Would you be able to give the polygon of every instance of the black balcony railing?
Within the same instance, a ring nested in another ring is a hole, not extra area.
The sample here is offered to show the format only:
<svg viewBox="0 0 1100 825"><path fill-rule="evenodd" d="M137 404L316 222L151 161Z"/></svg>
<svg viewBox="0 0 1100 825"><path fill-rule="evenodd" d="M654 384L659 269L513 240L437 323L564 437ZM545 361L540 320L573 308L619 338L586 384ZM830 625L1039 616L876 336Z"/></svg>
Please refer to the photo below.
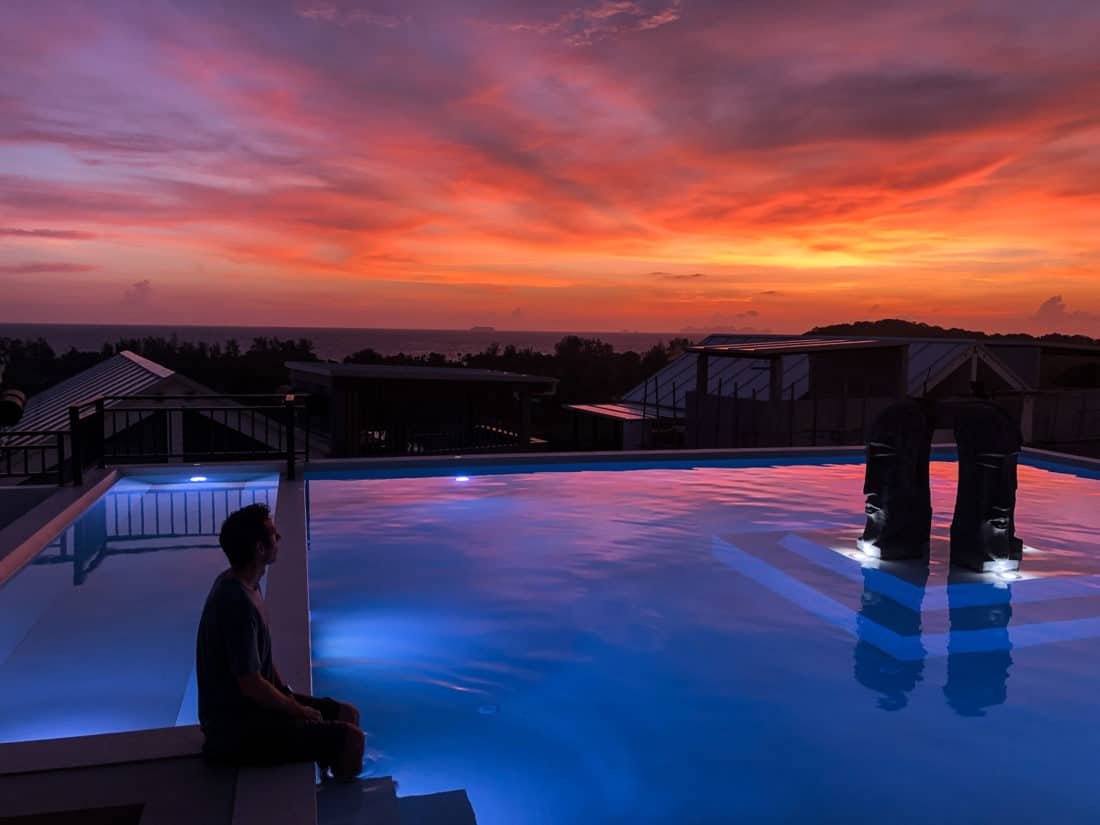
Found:
<svg viewBox="0 0 1100 825"><path fill-rule="evenodd" d="M518 433L497 422L473 425L462 429L420 428L411 426L406 423L395 423L388 426L378 426L361 432L355 453L362 456L391 456L518 451L533 449L530 440L525 445Z"/></svg>
<svg viewBox="0 0 1100 825"><path fill-rule="evenodd" d="M53 479L60 485L65 484L67 463L65 459L70 438L69 431L4 430L0 435L0 477L26 477L34 479Z"/></svg>
<svg viewBox="0 0 1100 825"><path fill-rule="evenodd" d="M84 468L132 463L237 461L260 459L285 459L288 477L295 478L299 460L310 460L311 429L305 406L307 396L290 394L274 396L179 395L173 396L106 396L69 408L68 429L60 431L0 431L0 477L51 477L58 483L82 484Z"/></svg>

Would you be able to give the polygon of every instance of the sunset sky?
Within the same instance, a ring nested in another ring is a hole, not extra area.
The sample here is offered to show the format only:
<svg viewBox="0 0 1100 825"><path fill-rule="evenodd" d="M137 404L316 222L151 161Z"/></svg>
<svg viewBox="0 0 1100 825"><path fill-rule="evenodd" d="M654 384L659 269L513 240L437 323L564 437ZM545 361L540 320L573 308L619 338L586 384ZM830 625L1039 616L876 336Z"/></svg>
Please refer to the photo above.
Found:
<svg viewBox="0 0 1100 825"><path fill-rule="evenodd" d="M818 324L891 316L998 331L1100 332L1100 2L1076 0L789 0L299 0L0 1L0 321L428 327L487 325L515 329L799 332Z"/></svg>

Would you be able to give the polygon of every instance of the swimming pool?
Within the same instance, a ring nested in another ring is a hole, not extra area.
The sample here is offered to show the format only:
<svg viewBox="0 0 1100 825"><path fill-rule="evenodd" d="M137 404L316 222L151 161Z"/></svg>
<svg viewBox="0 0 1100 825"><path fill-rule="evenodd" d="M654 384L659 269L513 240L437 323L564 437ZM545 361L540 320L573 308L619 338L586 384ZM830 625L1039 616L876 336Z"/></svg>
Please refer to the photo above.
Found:
<svg viewBox="0 0 1100 825"><path fill-rule="evenodd" d="M863 522L862 459L626 464L604 467L495 467L410 477L328 478L309 481L311 634L314 690L359 704L379 760L374 771L395 775L405 795L465 787L482 825L543 823L914 822L1092 822L1100 805L1094 769L1100 722L1095 706L1100 674L1100 477L1056 465L1021 466L1017 532L1027 546L1021 579L948 574L946 536L954 495L954 463L933 462L934 539L930 566L873 562L852 551Z"/></svg>
<svg viewBox="0 0 1100 825"><path fill-rule="evenodd" d="M161 482L131 478L121 479L8 581L0 585L0 743L91 735L197 724L197 690L195 678L195 633L205 598L215 576L228 565L216 539L226 514L254 501L276 506L278 476L263 475L249 479Z"/></svg>

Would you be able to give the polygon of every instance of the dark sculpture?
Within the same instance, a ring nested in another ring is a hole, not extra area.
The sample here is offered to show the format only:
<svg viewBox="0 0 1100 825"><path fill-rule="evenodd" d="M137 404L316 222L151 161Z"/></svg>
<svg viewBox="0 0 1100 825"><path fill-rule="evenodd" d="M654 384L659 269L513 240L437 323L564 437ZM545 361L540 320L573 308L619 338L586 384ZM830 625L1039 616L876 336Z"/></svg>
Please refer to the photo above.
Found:
<svg viewBox="0 0 1100 825"><path fill-rule="evenodd" d="M858 545L867 554L888 560L927 557L931 528L929 465L931 438L936 424L953 425L958 447L958 488L951 530L951 562L982 572L1005 572L1018 569L1022 556L1023 542L1015 536L1014 516L1017 484L1017 459L1023 443L1019 428L1009 413L990 401L978 399L937 404L915 399L906 399L888 406L874 421L866 450L867 462L864 491L866 498L866 524Z"/></svg>
<svg viewBox="0 0 1100 825"><path fill-rule="evenodd" d="M1017 485L1017 459L1023 443L1018 426L1005 410L988 401L967 401L954 406L955 432L958 449L959 473L955 510L951 528L951 562L982 572L1000 572L1018 569L1022 556L1022 541L1015 537L1014 515Z"/></svg>
<svg viewBox="0 0 1100 825"><path fill-rule="evenodd" d="M884 560L927 557L932 517L929 481L929 457L934 423L928 404L914 399L906 399L888 406L874 421L866 451L867 461L864 492L866 496L866 525L858 546L865 552Z"/></svg>

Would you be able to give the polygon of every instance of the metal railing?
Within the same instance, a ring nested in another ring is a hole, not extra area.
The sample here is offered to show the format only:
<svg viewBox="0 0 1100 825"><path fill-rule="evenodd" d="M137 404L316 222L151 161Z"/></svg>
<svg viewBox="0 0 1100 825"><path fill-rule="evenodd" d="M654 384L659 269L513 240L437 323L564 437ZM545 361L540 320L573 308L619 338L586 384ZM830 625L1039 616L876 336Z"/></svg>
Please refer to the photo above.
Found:
<svg viewBox="0 0 1100 825"><path fill-rule="evenodd" d="M397 424L389 426L369 429L361 432L357 453L366 456L401 455L423 455L501 451L499 450L519 451L532 448L530 444L524 445L519 434L504 427L490 424L480 424L461 430L421 430Z"/></svg>
<svg viewBox="0 0 1100 825"><path fill-rule="evenodd" d="M286 461L288 478L296 478L298 460L309 461L312 435L304 394L272 395L189 395L105 396L68 408L68 429L57 431L0 431L0 477L32 477L50 474L62 485L68 480L81 485L85 467L133 463L234 461L278 458Z"/></svg>
<svg viewBox="0 0 1100 825"><path fill-rule="evenodd" d="M52 541L31 561L32 565L73 565L73 585L79 586L107 559L113 556L185 551L216 545L221 523L231 512L253 503L275 504L277 484L230 483L224 486L202 486L187 490L155 488L138 492L123 491L109 492L84 513L78 523L71 525Z"/></svg>
<svg viewBox="0 0 1100 825"><path fill-rule="evenodd" d="M0 477L14 478L29 477L53 477L59 485L64 485L66 476L66 442L70 437L69 431L48 431L6 430L0 433Z"/></svg>

